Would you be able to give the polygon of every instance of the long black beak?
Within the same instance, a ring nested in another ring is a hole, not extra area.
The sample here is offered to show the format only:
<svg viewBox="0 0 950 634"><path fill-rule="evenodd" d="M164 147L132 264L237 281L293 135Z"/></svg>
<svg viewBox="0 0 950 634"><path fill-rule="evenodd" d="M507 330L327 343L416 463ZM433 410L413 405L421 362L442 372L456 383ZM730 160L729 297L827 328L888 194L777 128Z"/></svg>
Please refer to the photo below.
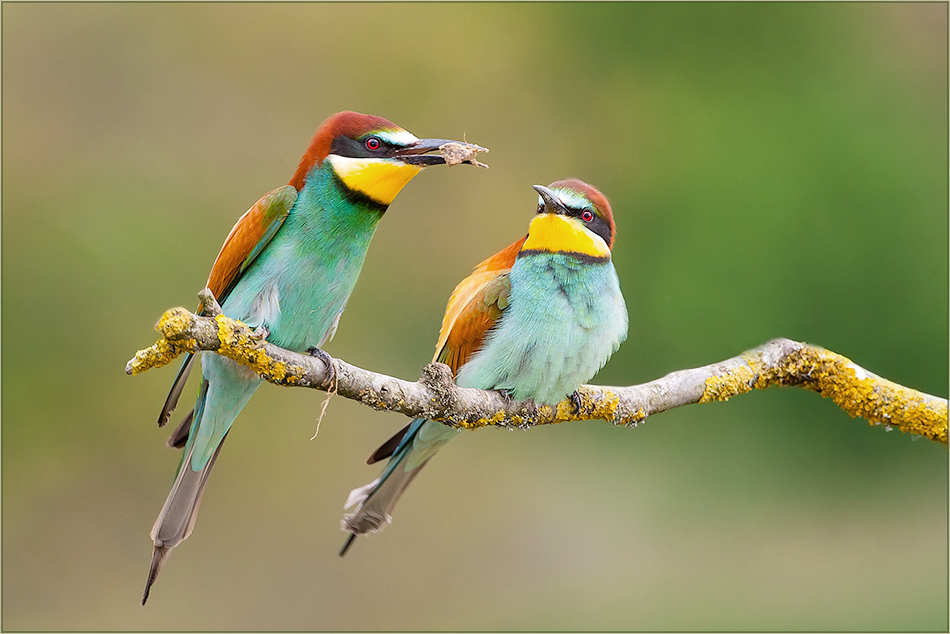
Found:
<svg viewBox="0 0 950 634"><path fill-rule="evenodd" d="M488 152L486 148L471 144L443 139L422 139L417 142L404 148L394 151L391 155L399 158L404 162L408 164L426 166L443 164L447 162L443 148L448 145L452 151L452 155L462 154L471 157L464 160L453 161L453 163L464 162L475 164L474 157L479 152ZM440 152L437 154L426 154L430 152Z"/></svg>
<svg viewBox="0 0 950 634"><path fill-rule="evenodd" d="M552 191L546 187L539 185L534 185L533 188L539 193L544 203L546 213L569 215L569 211L566 206L562 203Z"/></svg>

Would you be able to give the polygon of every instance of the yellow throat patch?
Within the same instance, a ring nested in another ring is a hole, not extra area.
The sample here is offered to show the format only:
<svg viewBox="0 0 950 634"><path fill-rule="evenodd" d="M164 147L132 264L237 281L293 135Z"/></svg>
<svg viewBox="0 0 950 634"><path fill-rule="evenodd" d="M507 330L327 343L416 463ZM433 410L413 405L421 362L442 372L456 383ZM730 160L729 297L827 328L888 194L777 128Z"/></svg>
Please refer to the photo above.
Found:
<svg viewBox="0 0 950 634"><path fill-rule="evenodd" d="M410 165L394 159L370 158L354 158L331 155L327 158L331 163L335 172L349 189L363 193L374 201L386 206L390 205L401 190L413 177L421 171L422 166Z"/></svg>
<svg viewBox="0 0 950 634"><path fill-rule="evenodd" d="M596 258L609 258L611 253L609 247L601 237L586 229L579 219L551 213L540 213L530 223L528 237L521 251L571 252L585 255Z"/></svg>

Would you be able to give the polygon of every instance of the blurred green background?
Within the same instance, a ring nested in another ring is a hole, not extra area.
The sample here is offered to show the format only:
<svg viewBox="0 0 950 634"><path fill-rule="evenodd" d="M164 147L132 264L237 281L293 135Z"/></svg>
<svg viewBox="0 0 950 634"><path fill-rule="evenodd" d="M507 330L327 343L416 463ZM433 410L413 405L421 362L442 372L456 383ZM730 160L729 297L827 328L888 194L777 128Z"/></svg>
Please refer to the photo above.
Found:
<svg viewBox="0 0 950 634"><path fill-rule="evenodd" d="M476 263L524 233L537 201L531 186L574 175L598 185L612 200L620 232L615 257L631 316L630 338L594 382L625 385L724 359L779 335L821 344L890 379L944 397L948 392L947 4L6 4L2 6L3 172L2 628L53 630L947 630L948 453L938 444L866 425L811 392L781 388L665 413L632 430L597 422L515 432L482 429L442 451L400 502L393 525L339 559L341 506L349 490L378 475L362 461L405 420L336 398L312 443L323 393L263 386L242 415L215 470L194 535L171 556L145 608L138 606L152 549L148 535L179 461L154 421L176 370L169 368L130 379L122 370L135 351L154 342L153 322L170 306L193 306L220 245L236 218L268 190L288 181L319 122L341 108L383 115L421 136L462 137L490 148L489 168L430 169L408 186L386 214L330 353L358 365L410 379L429 361L448 294Z"/></svg>

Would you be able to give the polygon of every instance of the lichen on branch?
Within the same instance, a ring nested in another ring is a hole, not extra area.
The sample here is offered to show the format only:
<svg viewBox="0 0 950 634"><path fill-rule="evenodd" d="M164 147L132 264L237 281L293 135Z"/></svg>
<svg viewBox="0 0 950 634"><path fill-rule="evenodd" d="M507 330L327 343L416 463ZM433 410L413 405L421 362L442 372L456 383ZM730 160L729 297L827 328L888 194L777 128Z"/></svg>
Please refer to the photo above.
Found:
<svg viewBox="0 0 950 634"><path fill-rule="evenodd" d="M322 383L314 384L313 379L321 380L327 368L320 359L312 359L317 373L308 376L308 369L300 360L311 358L278 347L265 341L266 331L255 331L241 321L232 319L224 315L208 288L198 295L201 300L201 314L195 314L181 307L170 309L162 316L156 325L156 330L162 334L162 338L150 347L136 353L126 366L126 373L133 375L168 364L181 354L202 351L215 352L249 367L267 381L280 385L298 385L310 387L321 387Z"/></svg>
<svg viewBox="0 0 950 634"><path fill-rule="evenodd" d="M723 377L712 377L707 382L706 389L700 403L726 399L752 389L763 389L772 385L799 386L814 391L831 400L853 417L863 417L873 425L895 426L902 431L917 434L947 444L947 401L897 384L870 373L843 356L815 345L799 344L797 348L770 364L766 364L753 355L743 355L748 364Z"/></svg>
<svg viewBox="0 0 950 634"><path fill-rule="evenodd" d="M578 406L568 398L554 406L509 400L497 392L457 387L447 366L437 363L426 365L419 381L411 382L359 368L341 360L284 350L266 341L266 330L255 331L241 322L223 315L208 288L198 294L202 304L198 315L179 307L167 311L155 326L163 337L149 348L139 351L126 367L126 374L137 374L169 363L180 354L202 351L215 352L248 366L268 381L279 385L309 387L327 391L332 385L338 394L379 410L435 420L454 427L470 429L492 425L527 428L532 426L584 420L604 420L617 425L637 425L651 415L688 404L724 401L739 394L776 385L805 387L829 398L847 413L867 419L873 425L885 425L947 444L947 400L904 387L870 373L844 357L821 347L777 338L736 357L707 366L675 372L645 384L625 387L580 386Z"/></svg>

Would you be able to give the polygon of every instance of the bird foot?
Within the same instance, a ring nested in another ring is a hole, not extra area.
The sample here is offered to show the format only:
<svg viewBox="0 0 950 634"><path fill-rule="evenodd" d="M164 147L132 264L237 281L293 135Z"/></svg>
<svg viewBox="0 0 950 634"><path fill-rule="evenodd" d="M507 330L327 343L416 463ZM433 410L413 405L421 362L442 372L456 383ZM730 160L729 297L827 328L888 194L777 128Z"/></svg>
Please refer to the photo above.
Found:
<svg viewBox="0 0 950 634"><path fill-rule="evenodd" d="M251 349L258 349L262 347L265 342L266 338L269 336L270 332L265 326L260 326L253 331L250 336L255 342Z"/></svg>
<svg viewBox="0 0 950 634"><path fill-rule="evenodd" d="M336 367L331 356L319 347L311 347L307 349L307 353L311 356L319 359L326 365L328 378L326 384L330 386L337 386L337 374Z"/></svg>
<svg viewBox="0 0 950 634"><path fill-rule="evenodd" d="M577 390L576 390L569 395L569 399L573 407L573 413L576 415L580 413L582 408L583 402L582 398Z"/></svg>

